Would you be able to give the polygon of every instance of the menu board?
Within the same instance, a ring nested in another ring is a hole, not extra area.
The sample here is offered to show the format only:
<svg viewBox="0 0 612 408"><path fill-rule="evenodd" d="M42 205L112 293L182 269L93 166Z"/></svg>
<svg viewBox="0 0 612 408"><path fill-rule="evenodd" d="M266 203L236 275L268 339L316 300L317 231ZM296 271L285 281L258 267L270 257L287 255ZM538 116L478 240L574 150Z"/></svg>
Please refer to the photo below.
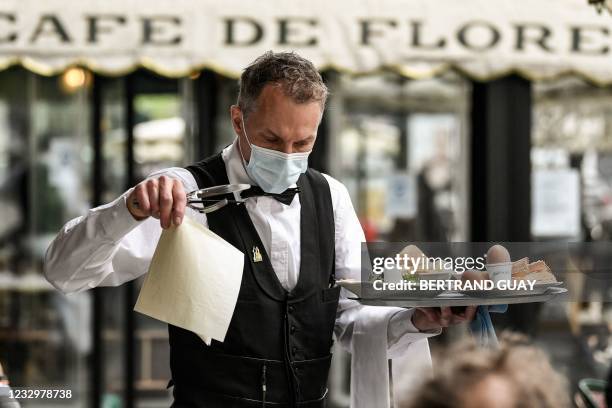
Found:
<svg viewBox="0 0 612 408"><path fill-rule="evenodd" d="M531 231L534 236L539 237L578 237L580 233L581 202L580 197L580 182L579 171L572 169L548 169L544 170L534 170L532 176L532 208Z"/></svg>

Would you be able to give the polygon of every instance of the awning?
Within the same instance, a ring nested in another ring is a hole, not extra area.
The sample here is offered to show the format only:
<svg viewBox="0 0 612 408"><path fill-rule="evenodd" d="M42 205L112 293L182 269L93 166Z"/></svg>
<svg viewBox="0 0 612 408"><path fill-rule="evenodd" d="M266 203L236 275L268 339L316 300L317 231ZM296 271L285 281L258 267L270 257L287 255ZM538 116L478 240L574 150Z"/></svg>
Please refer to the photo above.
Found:
<svg viewBox="0 0 612 408"><path fill-rule="evenodd" d="M245 65L267 50L293 50L309 58L321 69L330 68L357 74L369 73L389 69L411 78L428 78L453 68L475 80L488 80L514 72L530 79L544 79L566 74L577 74L595 83L604 84L612 82L612 18L606 13L599 13L584 0L295 0L116 0L96 1L74 0L0 0L0 68L21 64L32 71L46 75L57 73L72 65L82 65L102 74L121 75L142 66L166 76L184 76L205 67L232 77L238 76Z"/></svg>

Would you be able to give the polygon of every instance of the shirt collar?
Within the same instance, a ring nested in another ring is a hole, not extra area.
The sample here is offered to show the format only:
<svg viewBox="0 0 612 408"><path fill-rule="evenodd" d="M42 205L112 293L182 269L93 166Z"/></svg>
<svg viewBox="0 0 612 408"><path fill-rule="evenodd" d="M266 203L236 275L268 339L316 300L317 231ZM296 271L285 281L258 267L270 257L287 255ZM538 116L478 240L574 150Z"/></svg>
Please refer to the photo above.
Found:
<svg viewBox="0 0 612 408"><path fill-rule="evenodd" d="M238 143L238 138L235 138L233 143L224 148L222 152L222 158L225 163L229 184L249 184L254 185L256 184L248 175L243 164L243 160L240 153Z"/></svg>

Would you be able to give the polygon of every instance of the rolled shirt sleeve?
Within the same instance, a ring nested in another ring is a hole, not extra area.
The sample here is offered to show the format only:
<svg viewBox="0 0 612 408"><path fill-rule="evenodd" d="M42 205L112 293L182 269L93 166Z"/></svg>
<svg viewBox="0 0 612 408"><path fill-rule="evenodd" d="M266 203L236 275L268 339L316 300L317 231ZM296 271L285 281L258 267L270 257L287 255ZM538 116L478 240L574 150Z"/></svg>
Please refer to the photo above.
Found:
<svg viewBox="0 0 612 408"><path fill-rule="evenodd" d="M410 344L416 341L441 334L442 330L441 328L433 330L421 331L412 324L412 317L415 311L415 308L405 309L402 308L393 314L389 321L387 329L388 343L388 358L392 359L398 357L408 350Z"/></svg>
<svg viewBox="0 0 612 408"><path fill-rule="evenodd" d="M132 216L127 208L126 200L133 189L129 189L112 202L89 210L87 214L68 221L59 232L46 251L43 271L47 280L55 287L64 293L77 292L100 286L117 286L146 274L162 230L158 220L152 217L139 221ZM186 191L190 191L198 187L188 170L180 168L169 168L152 173L148 178L164 175L181 180ZM187 214L196 218L206 225L206 217L188 208Z"/></svg>

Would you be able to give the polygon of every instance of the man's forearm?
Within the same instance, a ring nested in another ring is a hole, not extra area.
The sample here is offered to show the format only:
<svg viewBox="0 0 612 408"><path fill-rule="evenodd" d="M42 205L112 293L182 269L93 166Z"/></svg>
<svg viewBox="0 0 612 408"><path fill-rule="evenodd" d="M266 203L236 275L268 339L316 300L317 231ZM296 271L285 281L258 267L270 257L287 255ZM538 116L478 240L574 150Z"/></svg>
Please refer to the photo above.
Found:
<svg viewBox="0 0 612 408"><path fill-rule="evenodd" d="M336 337L340 344L346 349L350 351L352 347L353 334L356 321L366 315L361 311L365 308L375 308L380 312L376 314L377 318L389 322L386 324L389 354L393 354L402 350L412 342L437 335L441 333L441 329L425 330L419 330L412 322L412 317L415 309L406 309L394 307L364 306L353 300L344 298L340 300L340 306L337 314L335 331ZM370 325L360 325L366 327Z"/></svg>
<svg viewBox="0 0 612 408"><path fill-rule="evenodd" d="M87 215L69 221L60 231L47 250L44 265L44 273L46 277L55 287L63 292L73 292L97 286L107 280L107 284L120 284L123 278L115 276L109 276L116 272L113 260L119 250L130 250L121 241L128 233L141 224L132 217L125 206L124 194L111 203L89 210ZM147 254L138 254L143 257Z"/></svg>

